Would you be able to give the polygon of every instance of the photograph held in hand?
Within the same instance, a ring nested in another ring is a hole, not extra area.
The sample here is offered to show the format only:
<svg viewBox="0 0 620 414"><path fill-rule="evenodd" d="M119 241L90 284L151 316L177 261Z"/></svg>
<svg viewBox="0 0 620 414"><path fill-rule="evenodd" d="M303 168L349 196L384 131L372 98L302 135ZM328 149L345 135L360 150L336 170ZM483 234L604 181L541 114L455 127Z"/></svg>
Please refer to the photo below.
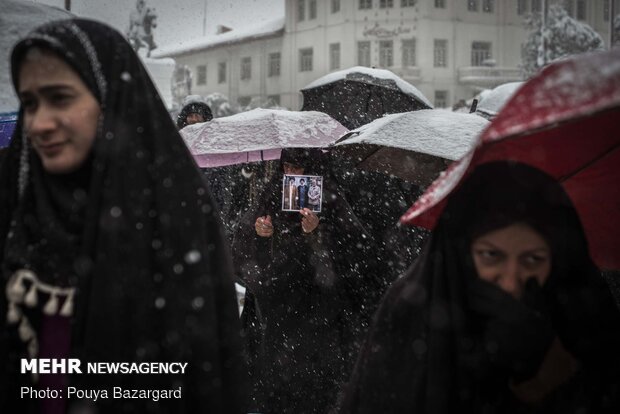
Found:
<svg viewBox="0 0 620 414"><path fill-rule="evenodd" d="M285 174L283 178L282 203L282 211L293 211L297 212L304 209L308 209L313 212L321 212L322 198L322 190L323 176L293 175Z"/></svg>

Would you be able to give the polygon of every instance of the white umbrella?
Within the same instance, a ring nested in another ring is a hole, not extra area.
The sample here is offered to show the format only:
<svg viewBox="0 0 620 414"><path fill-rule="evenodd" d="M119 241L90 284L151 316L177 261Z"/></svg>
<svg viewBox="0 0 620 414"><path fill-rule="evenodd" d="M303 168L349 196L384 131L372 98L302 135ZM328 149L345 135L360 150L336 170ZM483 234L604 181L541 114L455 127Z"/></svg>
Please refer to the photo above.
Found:
<svg viewBox="0 0 620 414"><path fill-rule="evenodd" d="M279 159L281 148L326 147L347 132L346 128L328 115L320 112L310 111L302 112L259 108L227 117L217 118L208 122L189 125L181 130L181 134L200 167L215 167L257 161Z"/></svg>
<svg viewBox="0 0 620 414"><path fill-rule="evenodd" d="M489 120L496 116L507 102L524 83L525 82L511 82L500 85L489 91L485 91L486 93L482 96L475 113Z"/></svg>
<svg viewBox="0 0 620 414"><path fill-rule="evenodd" d="M411 112L387 115L346 134L332 146L337 156L352 159L357 167L393 175L422 186L428 184L446 167L449 162L460 158L468 152L478 136L489 122L478 116L444 110L429 109Z"/></svg>

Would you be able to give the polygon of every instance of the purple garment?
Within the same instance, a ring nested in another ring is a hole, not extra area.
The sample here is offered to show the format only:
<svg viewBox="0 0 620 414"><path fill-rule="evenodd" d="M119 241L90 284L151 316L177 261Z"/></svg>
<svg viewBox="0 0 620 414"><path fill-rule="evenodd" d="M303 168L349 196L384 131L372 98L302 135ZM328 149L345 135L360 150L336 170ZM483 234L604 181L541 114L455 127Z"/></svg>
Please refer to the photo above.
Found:
<svg viewBox="0 0 620 414"><path fill-rule="evenodd" d="M41 325L38 337L39 343L39 353L38 358L51 358L64 359L69 358L71 333L70 318L57 315L50 316L42 315ZM65 414L67 409L67 398L66 391L68 383L68 374L39 374L38 388L43 390L47 388L61 390L62 398L52 399L41 399L40 414Z"/></svg>
<svg viewBox="0 0 620 414"><path fill-rule="evenodd" d="M0 116L0 148L6 147L10 144L11 137L16 125L17 119L17 113L2 113Z"/></svg>

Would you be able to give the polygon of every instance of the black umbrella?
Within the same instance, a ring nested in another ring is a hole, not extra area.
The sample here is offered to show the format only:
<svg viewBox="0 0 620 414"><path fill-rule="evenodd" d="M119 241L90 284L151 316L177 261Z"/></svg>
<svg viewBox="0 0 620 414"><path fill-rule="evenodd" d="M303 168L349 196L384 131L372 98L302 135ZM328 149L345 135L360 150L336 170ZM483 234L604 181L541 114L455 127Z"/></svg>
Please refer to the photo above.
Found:
<svg viewBox="0 0 620 414"><path fill-rule="evenodd" d="M302 111L314 110L326 113L349 129L355 129L387 114L405 112L432 108L431 104L419 90L390 71L360 67L354 67L349 69L329 74L316 80L301 90L304 100Z"/></svg>

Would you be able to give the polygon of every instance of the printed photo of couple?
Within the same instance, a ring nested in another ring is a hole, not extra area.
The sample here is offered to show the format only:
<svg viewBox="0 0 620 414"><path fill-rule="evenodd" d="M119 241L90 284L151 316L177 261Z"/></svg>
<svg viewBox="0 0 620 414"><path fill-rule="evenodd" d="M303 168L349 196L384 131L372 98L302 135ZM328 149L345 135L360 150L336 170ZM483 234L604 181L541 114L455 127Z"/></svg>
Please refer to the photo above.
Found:
<svg viewBox="0 0 620 414"><path fill-rule="evenodd" d="M299 211L305 207L315 212L321 212L322 196L322 176L287 175L285 174L283 180L282 211Z"/></svg>

